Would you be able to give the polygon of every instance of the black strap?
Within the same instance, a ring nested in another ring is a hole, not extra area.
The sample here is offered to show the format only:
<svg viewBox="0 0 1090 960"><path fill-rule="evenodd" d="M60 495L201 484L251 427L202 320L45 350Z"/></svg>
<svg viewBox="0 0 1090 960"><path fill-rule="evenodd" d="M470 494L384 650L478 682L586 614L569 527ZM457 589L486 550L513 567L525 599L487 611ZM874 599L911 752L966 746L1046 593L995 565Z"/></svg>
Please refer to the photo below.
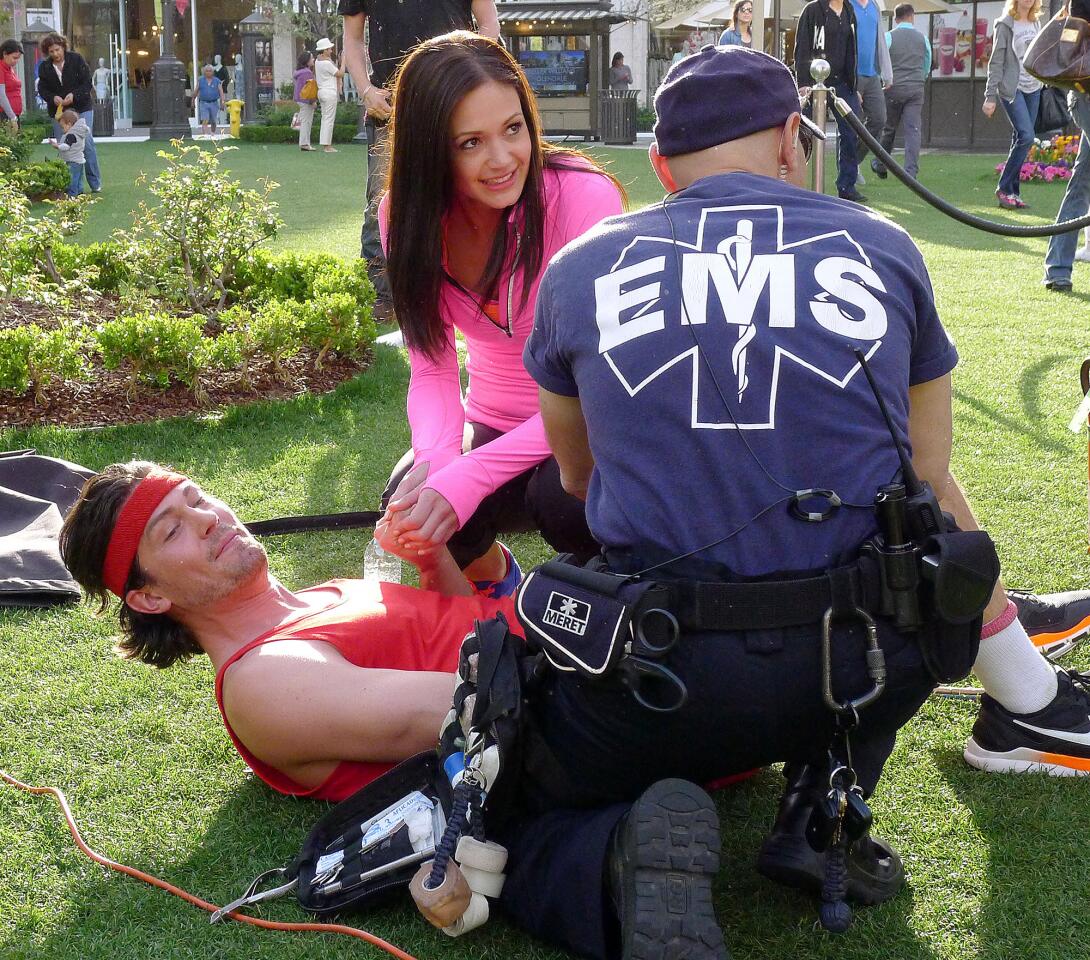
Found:
<svg viewBox="0 0 1090 960"><path fill-rule="evenodd" d="M382 511L359 511L353 512L278 518L251 522L246 524L247 529L251 534L259 536L270 536L309 531L329 531L358 528L373 527L383 515Z"/></svg>
<svg viewBox="0 0 1090 960"><path fill-rule="evenodd" d="M858 563L819 576L799 579L734 583L689 581L665 582L673 597L674 613L685 630L719 630L774 629L818 623L830 607L842 604L846 589L855 599L876 596L874 590L864 589L865 572ZM838 596L834 598L834 582Z"/></svg>

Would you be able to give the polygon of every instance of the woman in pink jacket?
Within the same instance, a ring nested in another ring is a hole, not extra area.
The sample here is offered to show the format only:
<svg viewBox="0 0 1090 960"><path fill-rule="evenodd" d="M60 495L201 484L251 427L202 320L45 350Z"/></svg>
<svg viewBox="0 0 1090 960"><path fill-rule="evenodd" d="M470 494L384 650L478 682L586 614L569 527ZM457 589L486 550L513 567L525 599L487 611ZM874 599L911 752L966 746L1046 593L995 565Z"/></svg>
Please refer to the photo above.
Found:
<svg viewBox="0 0 1090 960"><path fill-rule="evenodd" d="M413 447L395 468L384 496L391 522L403 542L424 550L445 543L468 577L493 596L512 592L521 574L512 556L496 539L496 533L538 529L554 549L590 556L597 548L586 527L583 503L563 492L540 417L537 386L523 368L522 349L532 327L538 283L548 261L561 248L606 217L623 211L624 193L619 184L584 156L543 142L534 97L520 68L502 45L473 33L457 32L422 43L406 60L396 81L388 188L379 213L395 311L409 352L411 373L407 404ZM464 336L469 387L463 400L455 330Z"/></svg>

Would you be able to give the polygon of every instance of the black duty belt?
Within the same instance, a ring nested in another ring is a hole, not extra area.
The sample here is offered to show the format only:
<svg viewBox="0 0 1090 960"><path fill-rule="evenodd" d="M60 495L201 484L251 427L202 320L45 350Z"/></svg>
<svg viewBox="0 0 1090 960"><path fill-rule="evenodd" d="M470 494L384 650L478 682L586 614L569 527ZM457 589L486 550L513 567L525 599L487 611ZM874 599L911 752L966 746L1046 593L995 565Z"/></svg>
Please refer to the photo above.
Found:
<svg viewBox="0 0 1090 960"><path fill-rule="evenodd" d="M817 576L788 579L745 582L659 581L670 596L670 609L684 630L743 630L774 629L820 623L827 612L861 609L873 612L879 592L878 572L872 563L860 560L848 566L835 568Z"/></svg>

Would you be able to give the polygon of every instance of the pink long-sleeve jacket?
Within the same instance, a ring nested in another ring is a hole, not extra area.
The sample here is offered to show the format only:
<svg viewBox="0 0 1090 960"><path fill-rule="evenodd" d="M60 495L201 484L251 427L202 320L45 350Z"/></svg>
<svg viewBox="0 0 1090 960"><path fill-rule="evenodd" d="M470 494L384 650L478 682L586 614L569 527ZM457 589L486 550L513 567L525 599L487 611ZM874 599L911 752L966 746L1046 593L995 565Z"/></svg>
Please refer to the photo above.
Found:
<svg viewBox="0 0 1090 960"><path fill-rule="evenodd" d="M431 463L426 487L434 489L452 505L461 526L465 524L486 496L551 455L539 411L538 386L527 373L522 362L523 347L532 329L538 285L547 263L560 249L606 217L622 212L622 196L612 180L574 161L572 167L548 168L543 173L546 212L543 265L531 281L528 296L523 304L525 277L515 272L502 274L498 284L498 314L495 322L482 312L478 299L452 282L444 283L440 298L440 314L448 334L444 351L434 359L409 349L411 373L407 404L415 461ZM466 453L462 452L464 425L469 420L503 431L502 437ZM470 386L462 400L454 328L462 333L467 349L466 366ZM384 197L379 210L381 239L385 249L387 229L387 201ZM514 209L508 222L518 224Z"/></svg>

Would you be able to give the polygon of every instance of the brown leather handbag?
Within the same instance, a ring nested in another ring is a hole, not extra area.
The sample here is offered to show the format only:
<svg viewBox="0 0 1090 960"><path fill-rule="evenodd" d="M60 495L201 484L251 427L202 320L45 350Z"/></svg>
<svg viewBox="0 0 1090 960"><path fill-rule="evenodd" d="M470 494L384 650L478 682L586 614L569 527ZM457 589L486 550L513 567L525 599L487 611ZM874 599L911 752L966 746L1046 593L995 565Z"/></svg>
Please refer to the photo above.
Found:
<svg viewBox="0 0 1090 960"><path fill-rule="evenodd" d="M1042 28L1025 53L1022 65L1026 71L1047 85L1067 89L1072 89L1084 94L1090 91L1090 22L1081 18L1069 16L1070 4L1068 4Z"/></svg>

